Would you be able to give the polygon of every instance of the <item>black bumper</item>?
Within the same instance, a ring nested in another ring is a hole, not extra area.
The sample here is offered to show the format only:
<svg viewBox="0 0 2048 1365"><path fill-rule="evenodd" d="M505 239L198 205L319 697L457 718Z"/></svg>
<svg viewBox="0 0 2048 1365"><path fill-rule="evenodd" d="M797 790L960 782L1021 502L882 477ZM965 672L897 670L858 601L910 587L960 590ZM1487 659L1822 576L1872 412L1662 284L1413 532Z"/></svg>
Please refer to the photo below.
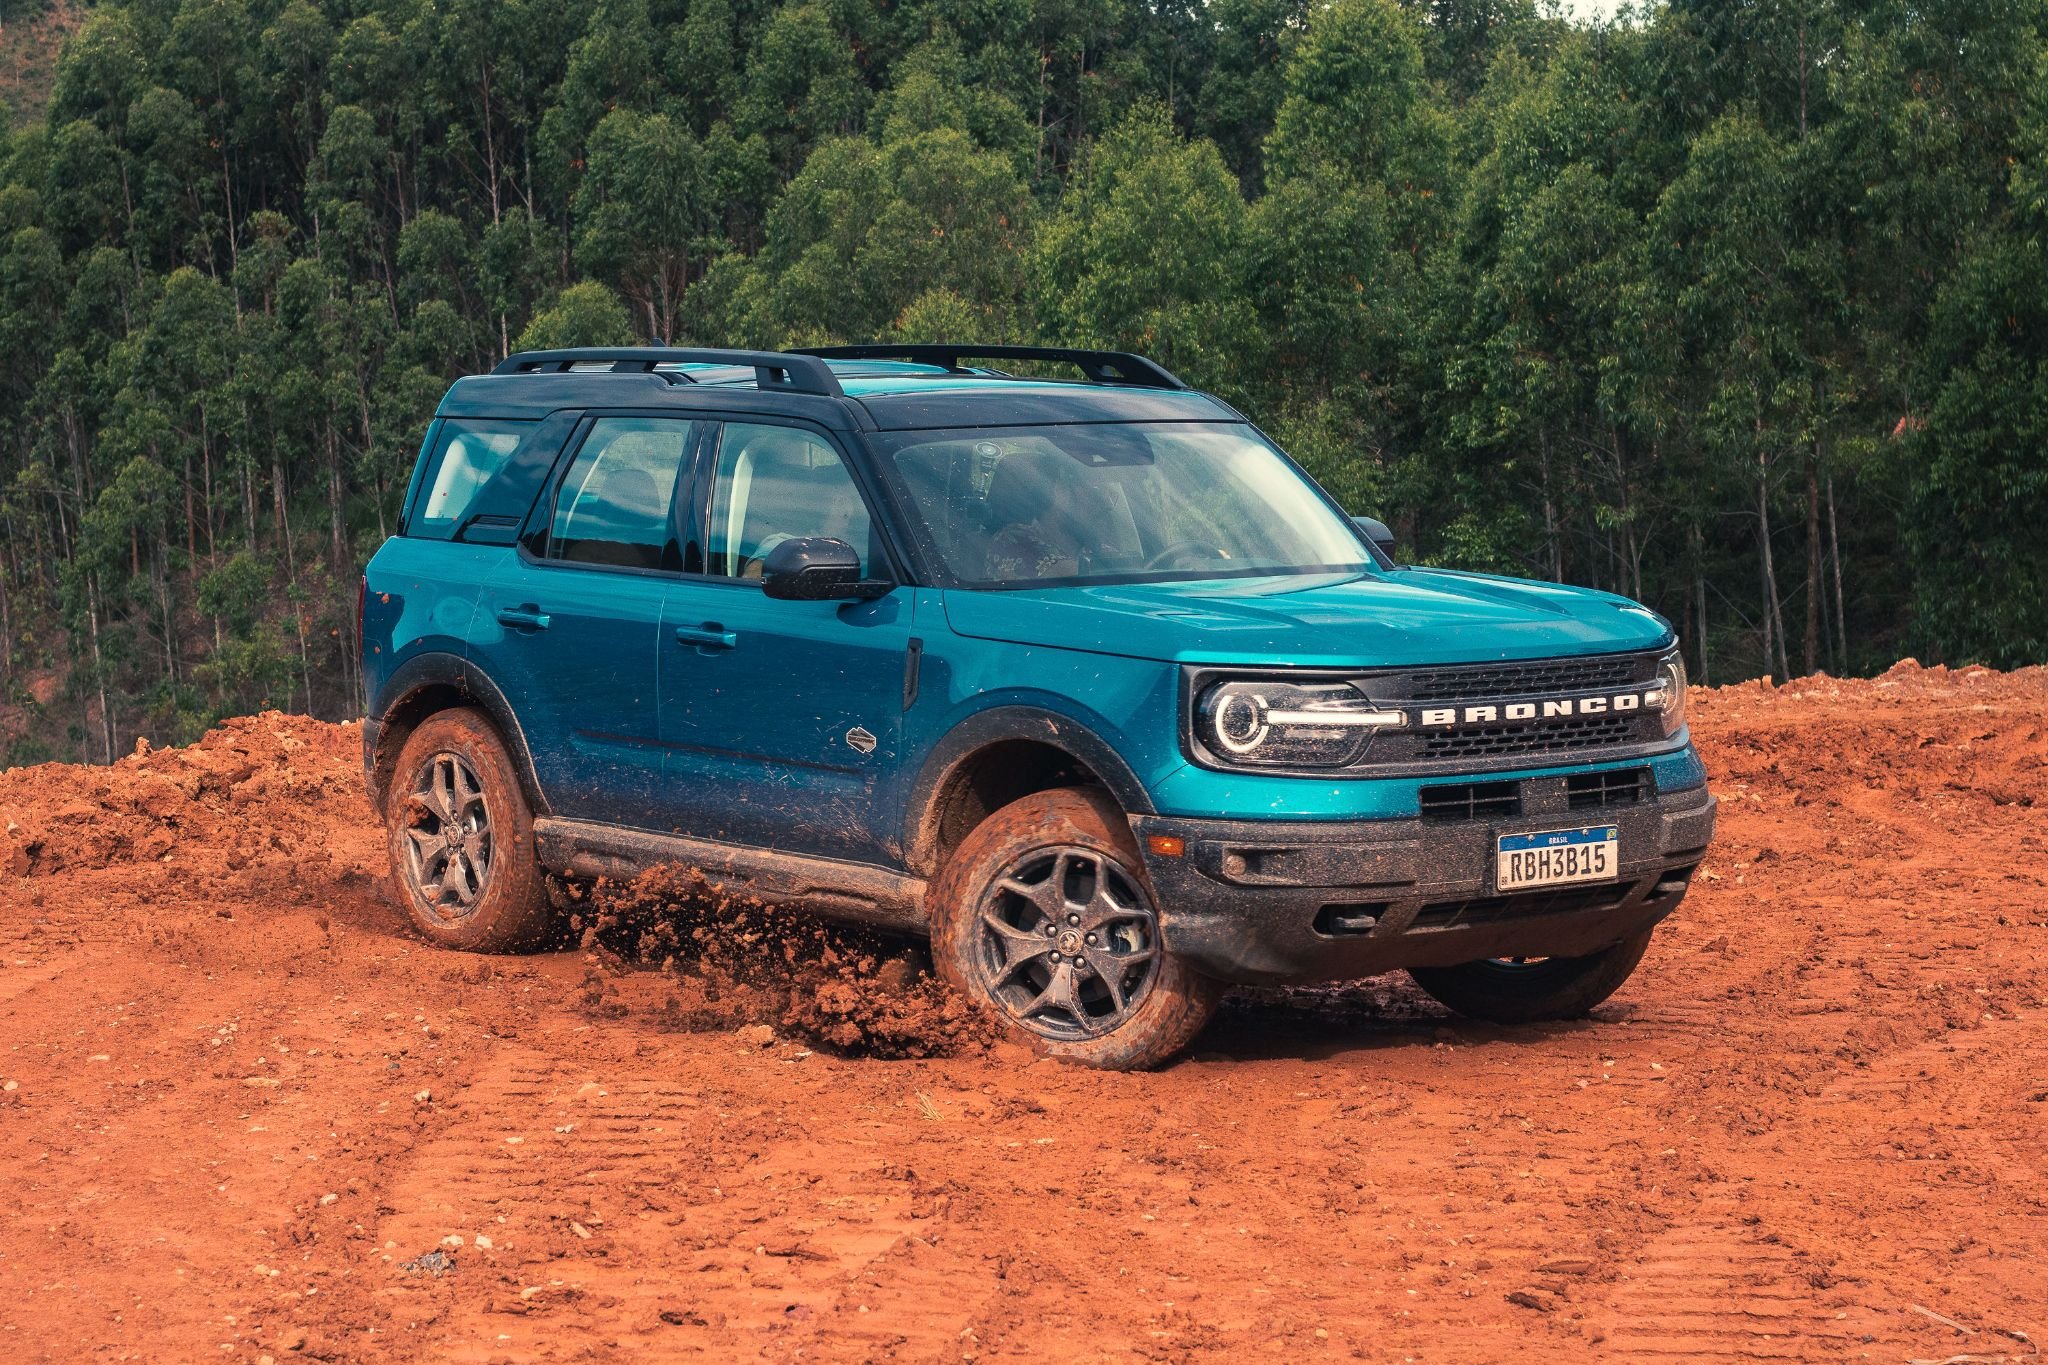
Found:
<svg viewBox="0 0 2048 1365"><path fill-rule="evenodd" d="M1161 906L1168 944L1211 975L1233 982L1254 983L1363 977L1398 968L1444 965L1504 956L1575 956L1599 950L1652 926L1678 906L1713 834L1716 802L1704 787L1663 794L1635 804L1587 809L1568 808L1560 782L1555 801L1533 800L1514 818L1281 823L1154 816L1131 817ZM1494 890L1495 839L1503 833L1617 825L1621 854L1619 879L1498 896ZM1184 841L1182 856L1163 856L1151 844L1159 835Z"/></svg>

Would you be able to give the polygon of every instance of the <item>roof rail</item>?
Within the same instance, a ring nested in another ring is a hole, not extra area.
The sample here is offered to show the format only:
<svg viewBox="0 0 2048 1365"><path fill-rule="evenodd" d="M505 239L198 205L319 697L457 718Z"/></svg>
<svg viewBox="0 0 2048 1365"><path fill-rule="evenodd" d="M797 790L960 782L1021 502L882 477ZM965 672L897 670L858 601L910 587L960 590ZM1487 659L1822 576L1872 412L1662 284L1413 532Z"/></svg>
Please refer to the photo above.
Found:
<svg viewBox="0 0 2048 1365"><path fill-rule="evenodd" d="M795 348L795 353L830 359L903 360L961 370L960 358L1061 361L1076 365L1095 384L1182 390L1190 387L1159 364L1137 354L1115 351L1012 345L937 344L869 344Z"/></svg>
<svg viewBox="0 0 2048 1365"><path fill-rule="evenodd" d="M492 369L494 376L568 372L575 367L609 363L611 373L653 373L657 365L706 364L755 368L757 386L834 397L843 396L843 390L828 365L811 354L681 347L590 347L522 352L511 355ZM687 376L677 374L674 378L688 382Z"/></svg>

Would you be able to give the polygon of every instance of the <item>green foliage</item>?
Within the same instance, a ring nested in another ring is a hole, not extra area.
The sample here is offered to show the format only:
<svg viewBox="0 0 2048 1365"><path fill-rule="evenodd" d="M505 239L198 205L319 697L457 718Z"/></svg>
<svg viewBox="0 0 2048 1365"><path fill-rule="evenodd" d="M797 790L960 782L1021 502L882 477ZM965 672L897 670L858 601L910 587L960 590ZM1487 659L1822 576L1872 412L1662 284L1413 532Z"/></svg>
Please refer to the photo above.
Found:
<svg viewBox="0 0 2048 1365"><path fill-rule="evenodd" d="M1265 149L1269 173L1282 176L1303 171L1315 163L1339 164L1364 179L1378 179L1398 157L1424 95L1421 30L1393 0L1332 0L1311 13L1307 35L1286 68L1283 99Z"/></svg>
<svg viewBox="0 0 2048 1365"><path fill-rule="evenodd" d="M348 715L360 705L353 604L359 563L392 528L422 433L446 381L524 347L671 341L761 345L878 339L1078 342L1141 349L1248 410L1351 508L1385 517L1418 561L1583 582L1635 595L1679 622L1700 677L1882 666L1899 653L2011 663L2048 659L2048 156L2047 0L1919 6L1826 0L1670 1L1606 26L1573 25L1532 0L1225 0L1165 8L1129 0L438 0L101 0L63 51L43 114L0 141L0 695L19 695L26 669L57 666L65 686L0 753L102 759L261 704Z"/></svg>
<svg viewBox="0 0 2048 1365"><path fill-rule="evenodd" d="M1158 106L1140 106L1091 151L1055 216L1040 231L1032 265L1033 300L1046 332L1067 344L1106 345L1150 353L1194 382L1230 393L1243 387L1248 366L1259 361L1245 269L1247 214L1237 183L1212 143L1184 140Z"/></svg>
<svg viewBox="0 0 2048 1365"><path fill-rule="evenodd" d="M635 340L624 306L610 290L595 281L571 285L558 295L553 305L539 312L519 335L517 349L549 349L566 347L632 344Z"/></svg>

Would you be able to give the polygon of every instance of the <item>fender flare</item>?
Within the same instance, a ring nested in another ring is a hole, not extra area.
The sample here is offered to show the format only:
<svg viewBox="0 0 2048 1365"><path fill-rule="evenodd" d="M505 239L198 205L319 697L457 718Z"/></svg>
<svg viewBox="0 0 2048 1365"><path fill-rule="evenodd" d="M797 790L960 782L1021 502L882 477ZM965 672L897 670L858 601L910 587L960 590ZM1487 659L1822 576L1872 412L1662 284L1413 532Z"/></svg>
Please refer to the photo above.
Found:
<svg viewBox="0 0 2048 1365"><path fill-rule="evenodd" d="M961 766L980 752L1000 742L1022 740L1042 744L1067 754L1100 780L1127 815L1155 814L1150 794L1118 750L1089 725L1066 714L1042 706L1011 704L994 706L964 718L931 747L911 786L905 806L904 848L911 868L929 866L938 832L938 797Z"/></svg>
<svg viewBox="0 0 2048 1365"><path fill-rule="evenodd" d="M530 748L513 707L493 679L473 662L452 653L433 651L415 655L393 671L371 703L365 728L366 764L372 802L381 802L387 765L397 757L396 746L390 743L387 723L392 714L430 687L454 687L468 703L483 710L499 731L510 754L523 793L535 817L552 813L534 768Z"/></svg>

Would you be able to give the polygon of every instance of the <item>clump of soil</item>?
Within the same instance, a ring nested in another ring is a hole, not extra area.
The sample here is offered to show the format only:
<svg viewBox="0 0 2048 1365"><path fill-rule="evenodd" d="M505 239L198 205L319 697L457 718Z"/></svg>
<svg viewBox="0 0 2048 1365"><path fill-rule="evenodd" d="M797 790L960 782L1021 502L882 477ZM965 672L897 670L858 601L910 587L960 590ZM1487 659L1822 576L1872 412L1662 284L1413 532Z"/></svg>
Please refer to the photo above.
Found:
<svg viewBox="0 0 2048 1365"><path fill-rule="evenodd" d="M630 882L566 888L577 904L573 919L586 949L598 949L618 967L661 970L675 983L666 1014L677 1027L714 1030L761 1023L842 1054L887 1058L914 1058L952 1055L985 1047L999 1036L995 1022L935 976L921 942L821 920L798 909L775 906L733 891L697 870L671 866L654 869Z"/></svg>
<svg viewBox="0 0 2048 1365"><path fill-rule="evenodd" d="M257 859L327 846L336 820L360 821L366 813L358 767L345 760L360 752L360 729L272 711L226 721L191 747L159 750L139 741L135 753L103 767L46 764L0 771L0 870L24 877L189 856L202 859L209 868L241 869Z"/></svg>

